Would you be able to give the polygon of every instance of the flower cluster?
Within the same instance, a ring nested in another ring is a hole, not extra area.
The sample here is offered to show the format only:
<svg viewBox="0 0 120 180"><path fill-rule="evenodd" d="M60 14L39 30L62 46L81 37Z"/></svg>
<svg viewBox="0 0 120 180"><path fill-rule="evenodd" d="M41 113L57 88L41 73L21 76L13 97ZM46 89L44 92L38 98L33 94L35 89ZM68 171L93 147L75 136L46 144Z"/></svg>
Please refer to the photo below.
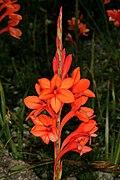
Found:
<svg viewBox="0 0 120 180"><path fill-rule="evenodd" d="M68 73L72 62L72 55L70 54L66 57L66 51L62 48L61 37L62 37L61 16L62 10L60 10L60 14L58 20L56 43L57 50L52 62L54 75L51 80L46 78L42 78L38 79L38 83L35 84L35 88L38 96L29 96L24 99L25 105L32 110L26 119L31 119L34 125L30 132L35 136L40 137L47 145L51 141L57 144L55 147L56 158L55 161L55 168L54 172L56 172L56 167L59 161L64 154L69 151L73 151L77 152L81 155L85 153L89 152L93 149L85 144L89 142L91 145L91 139L97 136L95 133L98 129L96 121L93 118L95 117L94 110L88 107L84 106L90 97L94 98L95 94L89 89L90 84L89 80L85 78L81 78L80 67L76 67L72 72L70 77ZM58 149L57 145L61 142L61 135L63 131L63 128L69 120L74 117L79 119L79 127L66 137ZM61 116L62 110L65 104L69 104L70 111L62 117ZM62 164L60 162L60 169Z"/></svg>
<svg viewBox="0 0 120 180"><path fill-rule="evenodd" d="M81 21L83 17L82 15L81 15L78 20L77 25L78 23L78 32L79 30L78 35L80 35L78 36L83 35L87 36L89 34L87 34L90 30L85 26L87 25L81 22ZM72 17L71 20L68 20L68 26L69 24L68 29L68 30L72 31L75 30L76 22L76 18L74 17Z"/></svg>
<svg viewBox="0 0 120 180"><path fill-rule="evenodd" d="M108 16L109 16L109 21L111 21L115 23L113 24L117 27L120 27L120 9L116 10L115 9L113 10L108 10L106 11ZM105 4L109 3L111 1L109 0L105 0L104 3Z"/></svg>
<svg viewBox="0 0 120 180"><path fill-rule="evenodd" d="M88 36L88 32L91 31L87 28L86 24L85 24L82 22L81 21L83 17L83 15L81 15L78 20L77 24L78 28L77 26L78 30L78 36L85 35L83 36ZM68 21L68 30L71 31L75 31L76 27L76 19L77 18L73 17L69 20ZM71 44L73 44L74 46L75 43L72 37L71 33L68 33L66 37L67 40L71 42Z"/></svg>
<svg viewBox="0 0 120 180"><path fill-rule="evenodd" d="M115 26L118 27L120 27L120 10L107 10L107 13L109 17L109 21L113 21Z"/></svg>
<svg viewBox="0 0 120 180"><path fill-rule="evenodd" d="M55 126L58 116L58 115L62 108L65 103L70 104L71 104L71 110L65 116L62 120L61 123L61 130L68 120L72 118L74 116L78 117L79 120L84 122L87 123L94 117L94 112L91 108L85 107L82 106L87 102L89 96L90 97L95 97L94 93L89 89L90 83L91 82L87 79L81 79L80 76L80 67L75 68L72 73L70 78L69 76L68 78L68 72L72 61L72 57L71 54L66 57L65 58L66 51L65 53L65 49L63 49L62 54L62 77L59 76L57 72L58 66L58 59L57 52L53 60L53 67L54 75L50 82L50 80L46 78L42 78L38 79L38 83L36 83L35 88L38 95L39 96L29 96L24 99L25 105L29 108L34 110L28 115L27 119L31 118L36 127L39 126L39 134L38 131L36 136L47 136L47 134L43 131L48 131L50 134L52 130L52 126ZM48 112L51 117L50 117L46 115L41 115L41 113L45 110ZM35 135L38 130L37 128L33 128L31 132ZM57 138L57 130L55 130L55 141ZM45 130L40 131L41 128L45 128ZM43 141L47 144L49 142L47 141ZM47 129L49 126L49 130ZM50 128L51 126L51 130L50 132Z"/></svg>
<svg viewBox="0 0 120 180"><path fill-rule="evenodd" d="M4 13L1 13L0 18L0 22L6 17L8 17L9 21L8 19L8 22L7 26L3 28L0 30L0 34L4 33L5 32L9 32L11 36L16 37L14 38L20 39L20 37L22 34L21 30L17 28L14 27L19 24L20 20L22 20L22 16L18 14L15 13L20 9L20 5L18 4L14 4L18 1L16 0L0 0L0 11Z"/></svg>

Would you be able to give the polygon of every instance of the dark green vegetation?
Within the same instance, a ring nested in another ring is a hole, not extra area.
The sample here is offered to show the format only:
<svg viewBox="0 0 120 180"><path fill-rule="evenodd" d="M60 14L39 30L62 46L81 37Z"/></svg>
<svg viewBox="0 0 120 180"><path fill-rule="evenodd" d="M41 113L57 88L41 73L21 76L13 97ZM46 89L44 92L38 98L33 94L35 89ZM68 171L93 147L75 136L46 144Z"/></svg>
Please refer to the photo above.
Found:
<svg viewBox="0 0 120 180"><path fill-rule="evenodd" d="M53 170L53 144L45 145L39 138L33 137L29 132L32 126L32 122L30 121L25 122L25 119L28 114L28 109L24 107L23 100L25 96L32 95L36 95L34 88L34 86L38 78L45 77L51 78L53 74L51 63L56 51L55 47L56 27L57 18L60 6L63 5L63 43L67 53L72 53L73 57L73 64L71 70L77 66L81 66L81 73L82 77L87 78L91 80L91 90L95 91L96 97L94 100L89 100L88 106L94 108L99 129L98 132L98 136L93 142L93 151L81 157L77 154L71 155L71 153L66 154L63 159L63 178L67 177L71 175L76 176L78 180L83 180L91 177L92 180L97 178L93 171L100 169L111 172L113 176L118 176L120 173L120 165L118 165L120 161L120 79L120 27L118 28L114 27L113 23L108 22L108 17L106 16L105 9L119 9L120 3L118 0L111 1L111 3L104 6L101 0L81 1L83 0L78 0L78 7L75 7L75 1L64 1L46 0L40 1L37 0L27 1L20 1L21 5L20 13L23 17L23 20L20 24L20 28L23 33L21 40L14 39L7 34L2 34L0 37L0 81L1 79L0 90L1 103L0 110L0 137L1 155L3 155L4 149L8 149L14 158L22 159L34 166L36 174L40 177L45 168L48 175L52 180ZM73 47L65 38L67 33L67 20L76 15L81 12L83 15L83 21L90 30L89 36L87 37L81 36L77 42L77 46ZM72 120L67 125L65 130L74 130ZM100 161L104 161L101 168ZM108 169L105 165L111 165ZM112 166L114 163L116 166Z"/></svg>

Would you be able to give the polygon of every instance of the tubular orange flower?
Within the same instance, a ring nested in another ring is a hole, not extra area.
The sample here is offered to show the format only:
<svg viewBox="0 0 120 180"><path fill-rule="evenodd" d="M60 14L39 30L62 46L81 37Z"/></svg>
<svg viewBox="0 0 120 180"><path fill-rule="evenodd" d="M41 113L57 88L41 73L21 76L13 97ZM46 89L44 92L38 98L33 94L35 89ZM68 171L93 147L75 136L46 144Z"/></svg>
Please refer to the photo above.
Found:
<svg viewBox="0 0 120 180"><path fill-rule="evenodd" d="M38 80L39 83L42 89L41 93L39 97L42 100L46 100L50 99L50 102L51 106L57 114L60 109L63 103L70 103L74 101L74 97L71 91L67 89L70 89L73 84L73 79L71 78L65 78L64 80L60 80L62 79L57 75L59 74L55 74L53 78L52 78L50 82L47 78L42 78Z"/></svg>
<svg viewBox="0 0 120 180"><path fill-rule="evenodd" d="M115 26L118 27L120 26L120 10L108 10L106 11L109 17L109 21L113 21Z"/></svg>
<svg viewBox="0 0 120 180"><path fill-rule="evenodd" d="M82 122L76 130L69 135L68 136L63 142L61 148L61 150L72 140L77 138L81 136L89 137L92 138L90 137L95 137L98 135L93 132L95 132L99 129L97 128L96 124L97 125L95 120L89 120L87 123L83 122Z"/></svg>
<svg viewBox="0 0 120 180"><path fill-rule="evenodd" d="M83 96L81 96L81 97L77 99L71 104L72 108L71 109L64 117L61 122L60 129L62 131L63 126L73 117L75 116L79 118L78 119L82 121L87 122L94 117L96 116L92 114L94 114L94 110L90 108L86 107L80 107L85 104L88 99L87 97Z"/></svg>
<svg viewBox="0 0 120 180"><path fill-rule="evenodd" d="M47 145L49 142L50 141L55 142L57 141L59 137L58 135L58 131L56 127L56 120L51 118L50 117L43 114L41 114L41 115L37 117L31 116L31 118L34 124L35 124L33 128L31 129L31 133L35 136L40 137Z"/></svg>
<svg viewBox="0 0 120 180"><path fill-rule="evenodd" d="M87 79L80 79L80 68L78 67L74 69L72 73L72 77L74 80L74 82L72 87L71 89L73 90L71 90L74 95L75 99L81 97L83 95L89 97L95 97L95 95L92 91L88 89L90 85L90 81Z"/></svg>
<svg viewBox="0 0 120 180"><path fill-rule="evenodd" d="M62 149L61 150L57 157L55 161L54 167L54 171L56 170L56 166L59 160L59 158L60 160L62 156L69 151L74 151L80 154L80 156L84 154L85 153L89 152L93 149L88 146L86 146L86 144L89 140L89 138L87 137L85 137L81 135L82 136L77 136L72 139L70 139L67 145Z"/></svg>

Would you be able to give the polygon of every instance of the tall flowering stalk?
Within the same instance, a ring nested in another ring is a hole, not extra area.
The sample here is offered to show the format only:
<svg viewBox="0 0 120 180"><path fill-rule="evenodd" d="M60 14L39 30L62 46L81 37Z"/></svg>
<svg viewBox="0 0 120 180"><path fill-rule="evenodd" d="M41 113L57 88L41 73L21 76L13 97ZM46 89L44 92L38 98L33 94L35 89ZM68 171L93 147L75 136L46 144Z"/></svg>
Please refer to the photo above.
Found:
<svg viewBox="0 0 120 180"><path fill-rule="evenodd" d="M55 159L54 168L54 180L60 180L62 173L62 163L61 159L63 155L69 151L79 152L80 156L92 150L91 147L87 146L87 143L91 144L92 138L98 136L94 133L97 131L97 123L93 118L95 117L94 110L88 107L84 106L87 101L89 97L95 97L94 93L89 89L90 83L89 79L81 79L80 71L80 67L75 68L72 72L71 76L67 75L69 70L72 62L72 56L70 53L66 58L66 52L64 48L63 50L62 43L62 6L60 12L57 23L56 51L56 53L52 63L54 75L51 81L46 78L42 78L38 79L38 83L35 84L35 88L38 95L36 96L29 96L24 99L24 104L29 108L33 110L26 119L27 121L29 118L34 122L34 126L31 130L31 132L34 136L39 137L47 144L51 141L54 143L54 161ZM74 117L78 117L80 123L77 129L67 136L61 144L61 136L63 128L69 120ZM71 108L69 112L62 118L61 117L62 109L65 104L69 104ZM49 115L46 115L42 112L46 110Z"/></svg>
<svg viewBox="0 0 120 180"><path fill-rule="evenodd" d="M0 14L0 23L3 19L4 20L5 17L8 17L8 22L7 26L2 28L1 30L0 28L0 34L7 32L9 32L11 36L16 38L19 39L20 39L20 37L22 34L21 30L19 28L15 28L15 26L19 24L20 20L22 20L22 16L18 14L15 13L20 9L20 5L18 4L14 4L18 1L16 0L0 0L0 12L4 12Z"/></svg>

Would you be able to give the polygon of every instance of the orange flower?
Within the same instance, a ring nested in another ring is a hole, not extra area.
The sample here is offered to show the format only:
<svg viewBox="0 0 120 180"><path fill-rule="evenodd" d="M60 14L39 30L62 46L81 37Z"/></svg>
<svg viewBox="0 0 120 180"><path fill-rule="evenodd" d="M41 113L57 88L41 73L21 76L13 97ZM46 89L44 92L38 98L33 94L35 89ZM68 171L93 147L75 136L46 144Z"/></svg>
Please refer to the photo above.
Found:
<svg viewBox="0 0 120 180"><path fill-rule="evenodd" d="M46 100L50 99L50 102L51 106L57 114L60 109L63 103L70 103L74 101L74 97L71 91L69 90L68 90L73 84L73 79L71 78L65 78L64 80L60 80L62 79L57 75L59 74L55 74L53 78L52 77L51 81L46 78L42 78L37 81L39 82L41 89L42 87L42 90L39 97L42 100Z"/></svg>
<svg viewBox="0 0 120 180"><path fill-rule="evenodd" d="M26 120L28 120L32 115L37 116L43 111L45 110L54 118L55 118L55 114L53 110L50 105L49 101L45 102L47 101L42 101L39 97L39 96L29 96L25 98L24 101L25 105L30 109L34 109L33 110L27 117ZM40 95L40 85L36 83L35 87L36 91L38 94L39 95Z"/></svg>
<svg viewBox="0 0 120 180"><path fill-rule="evenodd" d="M51 118L50 117L43 114L41 114L41 115L37 117L31 116L31 118L34 124L35 124L33 128L31 129L31 133L35 136L40 137L47 145L49 142L50 141L55 142L57 141L59 137L58 135L58 131L56 127L56 120Z"/></svg>
<svg viewBox="0 0 120 180"><path fill-rule="evenodd" d="M104 0L104 4L106 4L110 2L110 0Z"/></svg>
<svg viewBox="0 0 120 180"><path fill-rule="evenodd" d="M68 26L69 24L68 29L68 30L72 31L75 30L76 20L76 18L74 17L72 17L71 20L68 20ZM83 17L82 15L81 15L78 20L78 24L77 22L78 26L80 24Z"/></svg>
<svg viewBox="0 0 120 180"><path fill-rule="evenodd" d="M95 95L92 91L88 89L90 85L90 81L87 79L80 79L80 67L78 67L74 69L72 73L72 77L74 80L74 81L73 85L71 89L72 89L72 93L74 94L75 99L81 97L83 95L89 97L95 97Z"/></svg>
<svg viewBox="0 0 120 180"><path fill-rule="evenodd" d="M69 32L66 36L66 40L70 42L73 46L75 45L75 41L73 39L71 34Z"/></svg>
<svg viewBox="0 0 120 180"><path fill-rule="evenodd" d="M88 146L86 146L86 144L89 140L89 138L84 136L76 136L74 137L68 140L70 141L65 145L67 146L62 147L59 154L58 155L55 160L54 169L55 172L56 170L56 166L59 160L60 159L61 159L64 154L70 151L74 151L80 154L80 156L84 154L85 153L87 153L91 151L93 149Z"/></svg>
<svg viewBox="0 0 120 180"><path fill-rule="evenodd" d="M9 19L8 24L9 27L13 27L19 24L20 20L22 20L22 16L17 14L16 14L12 13L14 14L9 15Z"/></svg>
<svg viewBox="0 0 120 180"><path fill-rule="evenodd" d="M115 26L118 27L120 26L120 10L108 10L106 11L109 17L109 21L113 21Z"/></svg>
<svg viewBox="0 0 120 180"><path fill-rule="evenodd" d="M3 3L0 7L0 11L4 9L5 8L6 9L4 13L0 16L0 21L2 21L4 17L5 18L7 16L9 16L15 12L16 12L20 9L20 5L18 4L14 4L14 3L10 1L10 2L7 3Z"/></svg>
<svg viewBox="0 0 120 180"><path fill-rule="evenodd" d="M81 23L78 25L79 33L79 37L81 35L88 36L88 34L86 34L90 31L86 26L86 24Z"/></svg>
<svg viewBox="0 0 120 180"><path fill-rule="evenodd" d="M81 96L81 97L77 99L71 104L72 108L71 109L64 117L61 122L60 129L62 131L63 126L73 117L75 116L79 118L78 119L82 121L87 122L94 117L96 116L92 114L94 114L94 110L90 108L86 107L80 107L83 105L87 102L88 98L89 97L83 96Z"/></svg>
<svg viewBox="0 0 120 180"><path fill-rule="evenodd" d="M79 29L78 35L81 36L79 35L83 35L87 36L89 34L87 34L90 30L85 26L87 25L81 22L81 21L83 17L82 14L78 20L77 25L78 23L78 31ZM68 20L68 26L69 24L68 29L68 30L72 31L75 30L76 20L76 18L74 17L72 17L71 20Z"/></svg>
<svg viewBox="0 0 120 180"><path fill-rule="evenodd" d="M82 122L76 130L69 135L67 137L63 142L61 148L61 150L65 148L63 147L66 147L67 143L68 145L70 141L73 141L81 137L87 137L88 139L89 141L89 138L88 138L89 136L91 141L91 137L95 137L98 135L93 132L96 132L98 129L99 128L95 125L97 125L96 121L92 120L89 120L87 123L83 122Z"/></svg>
<svg viewBox="0 0 120 180"><path fill-rule="evenodd" d="M71 20L68 20L68 26L69 24L68 29L68 30L72 31L76 29L75 28L76 18L74 17L72 17Z"/></svg>
<svg viewBox="0 0 120 180"><path fill-rule="evenodd" d="M56 166L59 160L63 155L69 151L74 151L80 154L80 156L84 154L85 153L89 152L93 149L88 146L86 146L86 144L89 140L90 138L90 144L91 142L91 137L95 137L98 135L93 132L95 132L99 129L96 126L96 121L92 120L90 120L90 121L86 123L84 122L81 123L77 129L73 132L63 141L60 152L56 158L54 168L55 171L56 167Z"/></svg>

